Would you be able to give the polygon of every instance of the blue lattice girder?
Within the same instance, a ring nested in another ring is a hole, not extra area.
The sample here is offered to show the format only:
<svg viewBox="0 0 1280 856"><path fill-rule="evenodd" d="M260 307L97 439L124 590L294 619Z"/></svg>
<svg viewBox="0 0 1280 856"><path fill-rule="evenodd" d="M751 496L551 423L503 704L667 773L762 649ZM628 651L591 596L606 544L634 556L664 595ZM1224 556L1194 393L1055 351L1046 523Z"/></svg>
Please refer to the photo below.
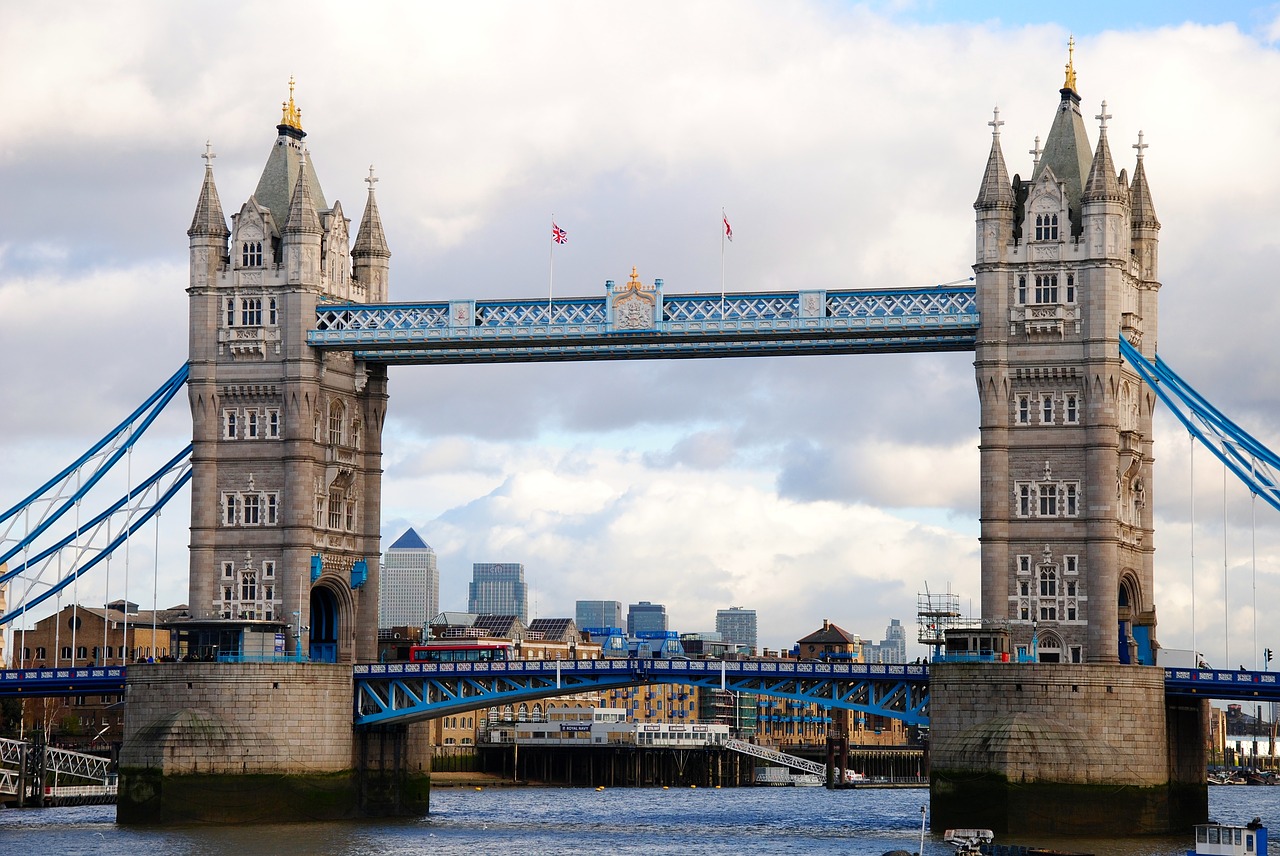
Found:
<svg viewBox="0 0 1280 856"><path fill-rule="evenodd" d="M730 662L631 659L583 661L522 661L487 664L384 664L355 666L355 724L366 725L416 721L476 709L570 694L660 683L695 685L771 696L900 719L910 724L927 724L928 670L925 666L802 663L762 661Z"/></svg>
<svg viewBox="0 0 1280 856"><path fill-rule="evenodd" d="M0 536L0 565L4 564L33 543L59 519L86 496L105 475L136 443L185 383L190 368L185 363L134 411L75 461L15 505L0 514L0 525L6 524ZM35 525L28 528L19 539L9 535L20 520L29 520L30 515L22 513L43 507L36 515Z"/></svg>
<svg viewBox="0 0 1280 856"><path fill-rule="evenodd" d="M619 291L596 298L565 298L552 301L454 301L418 304L322 304L317 307L317 326L307 336L313 347L349 351L367 361L408 364L779 355L788 354L973 350L978 324L974 287L941 286L916 289L778 292L717 295L663 295L660 288L647 292L652 308L639 315L615 312Z"/></svg>
<svg viewBox="0 0 1280 856"><path fill-rule="evenodd" d="M1154 363L1148 360L1122 335L1119 341L1121 355L1154 391L1192 436L1203 444L1255 494L1260 496L1274 508L1280 509L1280 457L1219 411L1158 357Z"/></svg>

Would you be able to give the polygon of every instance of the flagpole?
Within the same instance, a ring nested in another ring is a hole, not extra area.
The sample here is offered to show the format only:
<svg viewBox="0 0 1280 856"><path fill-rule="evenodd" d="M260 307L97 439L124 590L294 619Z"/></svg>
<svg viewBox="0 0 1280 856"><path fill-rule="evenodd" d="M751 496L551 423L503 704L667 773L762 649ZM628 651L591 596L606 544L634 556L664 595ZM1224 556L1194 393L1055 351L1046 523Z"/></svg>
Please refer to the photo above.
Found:
<svg viewBox="0 0 1280 856"><path fill-rule="evenodd" d="M549 327L552 321L553 301L554 263L554 249L557 242L555 239L554 234L556 228L555 224L554 215L552 213L551 218L553 229L553 238L551 242L549 268L548 317L547 322Z"/></svg>
<svg viewBox="0 0 1280 856"><path fill-rule="evenodd" d="M720 304L721 324L723 329L725 318L725 280L724 267L726 230L723 223L727 222L727 217L722 206L722 224L720 228L721 242L721 248L720 271L721 275Z"/></svg>

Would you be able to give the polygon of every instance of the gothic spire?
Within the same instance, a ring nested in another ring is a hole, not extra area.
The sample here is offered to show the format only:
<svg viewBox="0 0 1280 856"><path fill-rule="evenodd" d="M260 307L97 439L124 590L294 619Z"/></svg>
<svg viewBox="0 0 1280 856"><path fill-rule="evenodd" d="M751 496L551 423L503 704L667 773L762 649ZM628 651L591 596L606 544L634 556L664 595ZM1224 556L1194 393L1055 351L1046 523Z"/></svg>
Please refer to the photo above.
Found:
<svg viewBox="0 0 1280 856"><path fill-rule="evenodd" d="M228 237L230 233L227 227L213 175L212 160L217 156L213 153L211 145L207 141L206 151L202 156L206 161L205 175L191 226L187 233L189 237L202 236Z"/></svg>
<svg viewBox="0 0 1280 856"><path fill-rule="evenodd" d="M1010 180L1000 145L1000 126L1005 123L999 118L999 108L995 107L993 120L988 123L993 129L993 141L978 197L974 204L975 209L1012 208L1015 203Z"/></svg>
<svg viewBox="0 0 1280 856"><path fill-rule="evenodd" d="M1079 229L1079 208L1085 176L1089 173L1091 161L1091 149L1083 119L1079 109L1080 97L1076 89L1076 75L1073 58L1074 38L1069 41L1069 58L1063 87L1060 91L1060 102L1039 160L1032 173L1032 182L1038 181L1046 169L1050 169L1057 180L1065 184L1073 229Z"/></svg>
<svg viewBox="0 0 1280 856"><path fill-rule="evenodd" d="M368 198L359 229L352 252L352 257L375 256L390 258L390 253L381 222L373 185L379 180L374 174L374 168L370 164L369 175L365 180L369 187Z"/></svg>
<svg viewBox="0 0 1280 856"><path fill-rule="evenodd" d="M304 149L300 162L300 166L289 207L288 214L282 232L286 234L297 233L322 234L322 228L316 207L313 201L308 180L308 167L309 157Z"/></svg>
<svg viewBox="0 0 1280 856"><path fill-rule="evenodd" d="M301 111L293 97L294 82L291 77L289 100L282 103L282 118L276 129L278 133L253 195L259 203L271 211L277 229L286 221L289 210L291 194L296 185L299 173L307 176L308 190L317 210L328 209L328 205L312 164L303 155L303 139L306 135L301 128Z"/></svg>
<svg viewBox="0 0 1280 856"><path fill-rule="evenodd" d="M1134 227L1150 227L1159 228L1159 222L1156 215L1144 168L1144 150L1149 146L1143 140L1143 132L1139 131L1138 142L1132 146L1137 150L1137 162L1130 190L1132 221Z"/></svg>
<svg viewBox="0 0 1280 856"><path fill-rule="evenodd" d="M1084 200L1112 198L1119 198L1121 191L1112 159L1106 133L1107 122L1112 116L1106 112L1106 102L1102 101L1102 112L1095 117L1100 121L1100 137L1084 189Z"/></svg>

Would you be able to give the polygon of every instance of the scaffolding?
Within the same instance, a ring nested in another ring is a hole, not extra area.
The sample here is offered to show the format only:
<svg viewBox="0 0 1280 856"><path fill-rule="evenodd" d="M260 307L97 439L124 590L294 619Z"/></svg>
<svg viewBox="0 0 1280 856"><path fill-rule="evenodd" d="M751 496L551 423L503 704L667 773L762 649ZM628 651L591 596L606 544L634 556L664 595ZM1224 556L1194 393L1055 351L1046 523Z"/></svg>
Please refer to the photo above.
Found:
<svg viewBox="0 0 1280 856"><path fill-rule="evenodd" d="M936 594L928 592L927 584L925 592L918 594L917 619L918 631L918 642L932 647L936 655L945 643L945 631L962 625L962 615L959 609L959 596L950 592Z"/></svg>

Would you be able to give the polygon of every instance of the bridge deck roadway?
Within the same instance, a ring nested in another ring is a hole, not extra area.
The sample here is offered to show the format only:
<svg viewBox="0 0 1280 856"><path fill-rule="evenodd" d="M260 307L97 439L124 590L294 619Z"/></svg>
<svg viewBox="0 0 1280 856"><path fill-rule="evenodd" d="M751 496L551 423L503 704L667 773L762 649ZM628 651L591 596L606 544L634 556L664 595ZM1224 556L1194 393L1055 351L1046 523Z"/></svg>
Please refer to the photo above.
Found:
<svg viewBox="0 0 1280 856"><path fill-rule="evenodd" d="M927 725L929 667L908 665L833 664L759 661L600 660L592 661L521 661L491 664L362 664L354 667L357 723L439 716L449 712L571 692L655 683L680 683L792 698L831 706L860 709ZM124 693L126 670L125 666L81 668L43 668L0 670L0 697L62 697ZM1164 670L1166 695L1221 700L1280 701L1280 673L1249 671L1168 668Z"/></svg>

